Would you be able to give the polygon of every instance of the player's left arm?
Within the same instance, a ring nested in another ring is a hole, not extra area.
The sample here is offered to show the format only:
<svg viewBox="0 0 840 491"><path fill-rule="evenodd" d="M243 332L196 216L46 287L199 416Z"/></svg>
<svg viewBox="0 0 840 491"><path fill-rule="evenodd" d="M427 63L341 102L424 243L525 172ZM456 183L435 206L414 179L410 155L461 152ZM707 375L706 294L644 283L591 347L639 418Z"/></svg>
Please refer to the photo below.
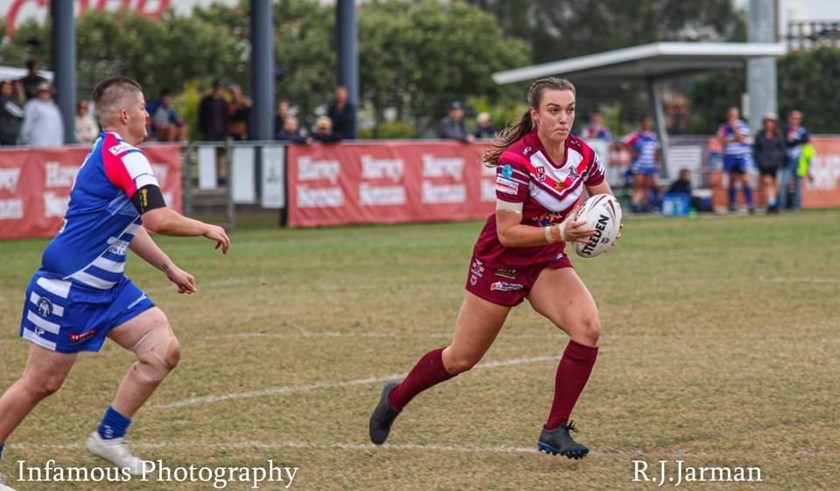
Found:
<svg viewBox="0 0 840 491"><path fill-rule="evenodd" d="M131 250L145 261L157 269L165 273L168 279L178 287L178 292L190 294L198 290L193 276L177 266L159 246L154 241L147 231L140 226L129 246Z"/></svg>
<svg viewBox="0 0 840 491"><path fill-rule="evenodd" d="M605 178L601 183L593 186L587 186L587 190L590 196L593 196L599 194L605 194L614 195L610 185Z"/></svg>

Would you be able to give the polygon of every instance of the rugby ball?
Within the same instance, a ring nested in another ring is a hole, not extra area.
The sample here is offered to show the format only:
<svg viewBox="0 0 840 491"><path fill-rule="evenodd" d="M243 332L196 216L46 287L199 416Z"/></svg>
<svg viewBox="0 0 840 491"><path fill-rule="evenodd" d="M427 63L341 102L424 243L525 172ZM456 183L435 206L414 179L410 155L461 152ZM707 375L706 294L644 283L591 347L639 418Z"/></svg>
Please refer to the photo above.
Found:
<svg viewBox="0 0 840 491"><path fill-rule="evenodd" d="M575 253L581 257L588 258L597 257L614 245L620 232L622 213L619 201L614 196L607 194L598 194L589 198L579 210L574 220L586 222L586 227L596 231L584 242L574 242Z"/></svg>

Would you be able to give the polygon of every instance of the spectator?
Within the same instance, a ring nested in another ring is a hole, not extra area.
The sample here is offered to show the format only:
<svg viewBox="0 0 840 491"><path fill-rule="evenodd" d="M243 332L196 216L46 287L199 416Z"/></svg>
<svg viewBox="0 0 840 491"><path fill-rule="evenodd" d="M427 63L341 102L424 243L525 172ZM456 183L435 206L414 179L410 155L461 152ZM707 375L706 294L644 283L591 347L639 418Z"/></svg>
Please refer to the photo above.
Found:
<svg viewBox="0 0 840 491"><path fill-rule="evenodd" d="M809 142L802 144L802 149L796 171L794 186L794 193L792 203L793 209L797 210L801 209L803 181L806 176L810 182L813 182L813 177L810 171L810 166L814 157L816 156L816 151L813 145Z"/></svg>
<svg viewBox="0 0 840 491"><path fill-rule="evenodd" d="M224 88L220 80L213 80L211 93L202 98L199 105L198 122L198 127L204 138L209 141L222 141L226 138L226 134L228 115L228 105L223 96Z"/></svg>
<svg viewBox="0 0 840 491"><path fill-rule="evenodd" d="M28 71L27 75L26 75L19 80L23 89L23 93L21 97L27 101L37 96L37 90L40 85L45 82L48 82L47 79L37 74L37 61L33 57L27 60L25 65Z"/></svg>
<svg viewBox="0 0 840 491"><path fill-rule="evenodd" d="M797 174L804 144L808 143L810 139L809 133L801 124L803 116L802 112L798 110L792 110L788 116L788 123L783 131L787 150L787 160L780 174L779 191L779 209L789 208L799 209L801 205L801 179L798 179L800 189L796 190ZM794 187L793 199L789 201L788 196L789 185Z"/></svg>
<svg viewBox="0 0 840 491"><path fill-rule="evenodd" d="M631 201L632 211L637 212L649 211L653 204L658 201L659 187L656 178L659 172L661 153L661 146L656 133L652 131L652 119L648 116L643 116L640 120L640 129L630 135L624 143L632 154L632 161L629 169L633 182L633 193Z"/></svg>
<svg viewBox="0 0 840 491"><path fill-rule="evenodd" d="M20 144L38 147L49 147L60 146L64 144L64 129L61 112L52 99L52 86L47 82L43 82L36 90L36 97L28 101L24 107L25 114L19 137Z"/></svg>
<svg viewBox="0 0 840 491"><path fill-rule="evenodd" d="M603 116L598 112L591 113L589 124L584 129L580 136L586 140L591 140L598 139L612 141L613 139L612 135L608 129L603 124Z"/></svg>
<svg viewBox="0 0 840 491"><path fill-rule="evenodd" d="M676 180L672 182L668 190L668 194L680 194L687 195L690 200L690 206L696 211L712 211L711 200L707 203L701 198L693 195L693 190L691 180L691 171L688 169L681 169Z"/></svg>
<svg viewBox="0 0 840 491"><path fill-rule="evenodd" d="M151 119L150 128L150 135L163 142L184 141L188 139L188 127L172 108L172 102L173 96L169 89L163 88L160 93L158 100L151 104L148 110Z"/></svg>
<svg viewBox="0 0 840 491"><path fill-rule="evenodd" d="M333 132L332 120L327 116L322 116L317 119L314 131L312 135L312 141L329 144L330 143L335 143L341 140L341 137Z"/></svg>
<svg viewBox="0 0 840 491"><path fill-rule="evenodd" d="M786 160L786 146L778 127L778 119L775 113L766 113L762 121L762 130L756 137L753 144L753 156L759 170L763 191L766 195L767 213L778 213L778 208L776 185L776 176L779 170L784 167Z"/></svg>
<svg viewBox="0 0 840 491"><path fill-rule="evenodd" d="M312 143L312 140L303 134L299 127L299 123L296 117L289 115L284 118L283 122L283 126L275 135L275 139L282 142L289 142L297 144L305 144Z"/></svg>
<svg viewBox="0 0 840 491"><path fill-rule="evenodd" d="M14 88L12 82L3 80L0 84L0 145L16 145L25 113L14 93Z"/></svg>
<svg viewBox="0 0 840 491"><path fill-rule="evenodd" d="M99 127L89 110L89 101L85 99L78 99L76 106L76 110L74 130L75 139L77 143L89 145L93 143L97 138L99 134Z"/></svg>
<svg viewBox="0 0 840 491"><path fill-rule="evenodd" d="M333 131L338 139L356 139L356 109L353 103L348 101L348 92L345 86L337 86L335 93L335 102L328 108L327 115L331 120Z"/></svg>
<svg viewBox="0 0 840 491"><path fill-rule="evenodd" d="M740 182L749 213L754 213L753 196L747 173L750 167L751 139L749 127L740 117L738 108L733 106L729 108L726 121L720 127L717 134L723 148L723 157L724 169L729 177L729 209L733 212L737 210L737 187Z"/></svg>
<svg viewBox="0 0 840 491"><path fill-rule="evenodd" d="M230 100L228 104L228 117L227 134L235 140L239 141L248 139L248 122L252 103L251 99L244 95L240 86L235 84L229 87L230 96Z"/></svg>
<svg viewBox="0 0 840 491"><path fill-rule="evenodd" d="M442 139L452 139L464 142L469 142L475 140L472 134L467 133L463 119L464 113L462 105L459 101L454 101L450 104L448 116L442 119L439 126L438 137Z"/></svg>
<svg viewBox="0 0 840 491"><path fill-rule="evenodd" d="M497 131L493 125L489 113L485 112L480 112L476 118L476 124L477 126L474 135L476 139L491 139L495 137Z"/></svg>
<svg viewBox="0 0 840 491"><path fill-rule="evenodd" d="M290 108L288 100L280 100L277 105L275 117L274 122L274 135L278 135L283 129L285 120L290 114Z"/></svg>

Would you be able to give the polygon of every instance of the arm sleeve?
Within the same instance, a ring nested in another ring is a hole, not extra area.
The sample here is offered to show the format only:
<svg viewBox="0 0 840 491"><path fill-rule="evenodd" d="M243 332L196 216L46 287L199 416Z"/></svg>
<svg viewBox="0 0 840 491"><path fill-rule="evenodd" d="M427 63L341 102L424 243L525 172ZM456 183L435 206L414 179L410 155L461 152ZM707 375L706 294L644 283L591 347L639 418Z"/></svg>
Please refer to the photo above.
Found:
<svg viewBox="0 0 840 491"><path fill-rule="evenodd" d="M592 157L587 169L587 176L584 184L588 187L596 186L602 183L605 179L605 169L601 160L596 153L592 150Z"/></svg>
<svg viewBox="0 0 840 491"><path fill-rule="evenodd" d="M112 149L104 148L103 152L105 173L112 184L123 191L133 202L138 190L151 186L160 189L160 185L154 175L151 165L145 155L138 149L132 147L125 151L114 154L111 150L118 147L112 147ZM145 197L149 197L148 190Z"/></svg>
<svg viewBox="0 0 840 491"><path fill-rule="evenodd" d="M530 179L528 171L524 165L516 160L501 158L496 168L496 175L495 188L497 200L512 203L524 203L529 195L529 185Z"/></svg>

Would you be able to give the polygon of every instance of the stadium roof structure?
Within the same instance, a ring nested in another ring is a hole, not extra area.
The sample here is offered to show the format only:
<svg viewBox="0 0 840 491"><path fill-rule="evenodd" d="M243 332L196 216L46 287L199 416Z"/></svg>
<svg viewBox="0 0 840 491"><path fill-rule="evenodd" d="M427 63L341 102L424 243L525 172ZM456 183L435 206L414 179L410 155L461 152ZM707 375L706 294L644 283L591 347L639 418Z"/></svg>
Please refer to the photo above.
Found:
<svg viewBox="0 0 840 491"><path fill-rule="evenodd" d="M724 43L702 42L660 42L534 65L493 73L493 80L498 84L508 84L555 75L560 75L579 83L594 82L607 82L612 83L631 80L659 80L721 69L742 68L748 59L755 58L784 56L787 49L784 44L770 43Z"/></svg>
<svg viewBox="0 0 840 491"><path fill-rule="evenodd" d="M723 69L743 69L747 60L773 58L783 56L787 51L786 44L777 43L666 42L659 42L514 69L493 73L493 80L499 85L528 81L549 76L563 76L576 84L599 85L616 85L632 81L645 82L657 132L661 143L662 155L661 177L668 177L668 138L660 92L658 88L660 82L669 79Z"/></svg>

